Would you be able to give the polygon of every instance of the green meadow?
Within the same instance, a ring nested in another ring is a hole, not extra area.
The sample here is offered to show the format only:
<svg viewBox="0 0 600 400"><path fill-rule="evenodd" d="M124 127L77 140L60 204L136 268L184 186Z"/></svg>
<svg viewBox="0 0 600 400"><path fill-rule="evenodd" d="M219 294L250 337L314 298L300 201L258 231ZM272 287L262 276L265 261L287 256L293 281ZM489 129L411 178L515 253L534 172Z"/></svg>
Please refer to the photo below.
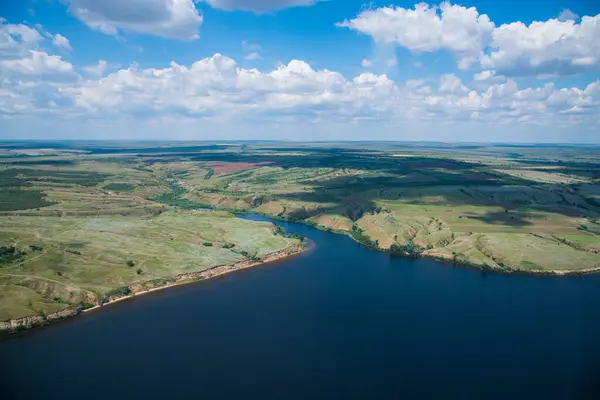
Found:
<svg viewBox="0 0 600 400"><path fill-rule="evenodd" d="M24 157L13 144L0 145L0 321L29 316L44 315L77 305L87 307L124 288L169 280L181 275L255 259L298 245L299 241L278 233L273 224L247 221L236 217L235 212L251 212L304 223L350 236L363 245L401 255L439 258L456 263L508 272L521 271L536 273L588 272L600 268L600 150L591 146L550 147L540 151L533 146L460 145L416 143L291 143L258 142L217 144L130 144L126 151L114 143L57 142L55 151Z"/></svg>

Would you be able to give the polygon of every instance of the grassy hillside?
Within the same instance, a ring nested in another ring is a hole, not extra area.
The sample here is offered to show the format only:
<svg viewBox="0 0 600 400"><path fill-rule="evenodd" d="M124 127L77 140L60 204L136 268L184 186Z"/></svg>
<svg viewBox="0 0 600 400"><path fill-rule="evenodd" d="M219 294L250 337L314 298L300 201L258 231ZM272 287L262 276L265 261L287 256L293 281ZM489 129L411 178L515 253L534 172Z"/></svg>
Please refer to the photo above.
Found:
<svg viewBox="0 0 600 400"><path fill-rule="evenodd" d="M3 187L0 206L0 321L49 314L77 306L89 307L136 287L150 288L170 282L178 275L201 272L218 266L231 265L245 261L258 261L270 254L297 247L299 240L288 238L278 233L272 224L242 220L225 211L183 209L156 202L155 197L173 190L167 174L135 162L117 163L113 160L89 160L83 156L69 162L59 156L54 158L38 157L36 165L21 165L22 159L5 159L0 171L0 183Z"/></svg>
<svg viewBox="0 0 600 400"><path fill-rule="evenodd" d="M20 216L5 218L0 234L0 242L4 247L16 247L24 255L0 266L0 283L3 297L0 320L52 312L73 304L95 304L105 295L116 289L147 281L170 278L182 274L198 272L221 265L229 265L282 250L297 245L298 241L274 234L274 225L243 220L225 212L201 212L172 210L151 218L111 216L76 216L54 217Z"/></svg>
<svg viewBox="0 0 600 400"><path fill-rule="evenodd" d="M419 147L408 147L401 150L392 145L364 145L360 148L283 147L246 147L244 152L228 154L230 172L215 173L208 179L199 177L203 172L190 167L177 177L179 185L186 188L184 197L194 203L235 210L250 210L281 218L303 221L326 229L348 233L363 244L389 251L442 258L462 263L507 270L522 270L536 272L586 271L600 267L600 237L594 228L600 215L600 177L599 150L594 148L550 148L540 152L532 148L519 149L523 154L509 148L470 146L466 149ZM207 159L224 160L225 155L195 156L198 166L210 164Z"/></svg>
<svg viewBox="0 0 600 400"><path fill-rule="evenodd" d="M272 225L241 220L226 211L249 211L302 222L349 235L366 246L399 254L436 257L456 262L506 271L557 272L587 271L600 268L600 149L587 146L537 146L374 143L229 143L222 145L187 143L136 144L64 142L43 144L43 151L32 142L0 146L0 321L23 316L46 314L77 304L95 304L122 288L169 279L177 275L247 260L255 260L299 243L276 233Z"/></svg>

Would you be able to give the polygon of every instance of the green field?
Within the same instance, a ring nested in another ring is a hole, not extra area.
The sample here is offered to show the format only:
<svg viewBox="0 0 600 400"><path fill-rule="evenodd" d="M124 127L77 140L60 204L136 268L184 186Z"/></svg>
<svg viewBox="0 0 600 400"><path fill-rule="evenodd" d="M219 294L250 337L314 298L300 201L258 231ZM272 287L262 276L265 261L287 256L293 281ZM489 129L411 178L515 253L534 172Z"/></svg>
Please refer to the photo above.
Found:
<svg viewBox="0 0 600 400"><path fill-rule="evenodd" d="M3 305L0 320L4 320L55 311L58 303L64 307L75 304L95 304L105 295L118 288L131 286L141 282L172 278L178 275L203 271L221 265L230 265L256 257L260 258L268 254L292 247L298 241L274 234L273 224L245 221L223 211L205 212L171 210L151 218L112 216L66 216L62 217L32 216L5 217L0 236L1 243L21 249L26 254L19 258L3 264L0 273L3 296Z"/></svg>
<svg viewBox="0 0 600 400"><path fill-rule="evenodd" d="M56 156L4 158L0 164L0 281L0 321L47 315L76 307L89 307L126 293L167 284L182 276L247 261L259 261L270 254L296 249L301 241L280 235L273 224L243 220L226 211L197 210L157 201L161 197L173 197L174 184L169 170L123 156L95 156L80 154L66 158L60 154ZM177 195L177 201L192 203Z"/></svg>
<svg viewBox="0 0 600 400"><path fill-rule="evenodd" d="M130 143L125 146L116 142L57 142L53 153L44 142L44 152L36 151L35 142L0 144L0 286L0 321L55 312L70 306L96 304L113 292L144 283L169 280L178 275L262 257L298 245L299 241L279 235L272 224L244 221L230 212L253 212L301 222L348 235L367 246L399 254L433 257L483 268L541 273L586 272L600 268L600 149L592 146L545 146L542 151L534 145L455 145L439 143L297 143L252 142L219 144L193 143ZM20 147L35 155L12 157Z"/></svg>

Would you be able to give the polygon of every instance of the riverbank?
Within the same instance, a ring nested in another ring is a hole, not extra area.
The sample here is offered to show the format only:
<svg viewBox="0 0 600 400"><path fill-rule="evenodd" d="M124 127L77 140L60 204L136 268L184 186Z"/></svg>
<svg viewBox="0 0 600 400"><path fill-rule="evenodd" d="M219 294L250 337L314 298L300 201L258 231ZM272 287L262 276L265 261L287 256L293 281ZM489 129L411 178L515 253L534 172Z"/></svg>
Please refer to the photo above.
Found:
<svg viewBox="0 0 600 400"><path fill-rule="evenodd" d="M183 286L152 294L74 319L15 335L0 342L8 390L24 398L44 398L48 392L63 399L75 399L87 392L100 399L115 393L133 394L135 398L173 397L180 398L237 398L242 393L262 399L274 393L281 398L311 398L316 392L328 398L371 396L376 393L389 398L414 397L438 398L453 392L464 397L512 398L516 392L532 398L552 398L554 392L577 398L582 386L595 387L595 366L600 357L596 339L600 333L600 320L595 317L600 306L600 275L549 279L481 272L425 259L395 258L363 247L341 235L335 235L300 224L279 223L288 233L310 238L317 247L289 260L216 278L203 284ZM524 379L505 379L507 370ZM592 372L581 377L582 365ZM65 371L69 371L69 385L64 384ZM246 217L258 221L267 221L256 215ZM139 385L149 380L153 385Z"/></svg>
<svg viewBox="0 0 600 400"><path fill-rule="evenodd" d="M97 304L92 307L84 309L81 305L68 307L58 312L47 315L29 316L0 322L0 335L9 335L26 330L43 326L59 321L76 317L81 314L85 314L122 301L135 298L146 294L179 286L195 283L238 271L281 261L289 259L311 249L313 245L311 241L305 246L304 244L266 255L261 261L244 261L231 265L218 266L202 271L182 274L169 278L163 278L141 282L127 287L124 295L115 295L108 298L104 302Z"/></svg>
<svg viewBox="0 0 600 400"><path fill-rule="evenodd" d="M580 276L600 273L600 265L589 268L584 268L576 270L555 270L533 269L527 269L505 266L497 266L486 264L480 264L464 259L455 259L451 256L442 256L436 253L428 254L421 253L417 255L406 254L394 252L390 249L384 249L358 240L350 231L339 230L326 227L317 224L310 221L290 219L280 216L276 216L260 212L244 213L244 212L229 211L235 214L241 216L248 214L256 214L272 220L301 224L312 227L321 231L343 235L348 237L358 244L371 250L389 254L393 256L434 260L446 264L450 264L454 266L496 273L506 274L536 276L541 277L557 277Z"/></svg>
<svg viewBox="0 0 600 400"><path fill-rule="evenodd" d="M303 252L306 248L301 245L294 249L289 249L269 254L261 262L251 261L243 261L230 266L219 266L199 272L176 275L173 282L159 286L147 288L147 284L153 281L144 282L137 285L132 285L131 294L113 298L106 302L81 311L85 313L94 311L111 304L140 296L157 291L210 279L230 273L275 262L286 260Z"/></svg>
<svg viewBox="0 0 600 400"><path fill-rule="evenodd" d="M507 267L493 266L486 264L478 264L463 260L454 260L448 257L443 257L431 254L425 254L414 258L420 258L434 260L444 264L450 264L461 268L476 269L483 271L492 273L518 275L542 277L553 277L580 276L600 273L600 266L596 267L576 270L545 270L523 269ZM403 257L411 257L407 255L399 255ZM385 252L390 252L383 250L378 250Z"/></svg>

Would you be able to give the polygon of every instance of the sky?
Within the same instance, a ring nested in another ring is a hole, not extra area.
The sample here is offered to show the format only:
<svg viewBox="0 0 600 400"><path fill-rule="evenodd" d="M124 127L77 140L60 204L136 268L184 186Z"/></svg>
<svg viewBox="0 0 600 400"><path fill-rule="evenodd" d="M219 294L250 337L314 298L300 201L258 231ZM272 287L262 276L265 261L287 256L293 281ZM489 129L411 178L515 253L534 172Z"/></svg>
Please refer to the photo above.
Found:
<svg viewBox="0 0 600 400"><path fill-rule="evenodd" d="M600 143L600 0L469 0L448 2L319 0L0 0L0 139L253 140L381 140L416 141Z"/></svg>

